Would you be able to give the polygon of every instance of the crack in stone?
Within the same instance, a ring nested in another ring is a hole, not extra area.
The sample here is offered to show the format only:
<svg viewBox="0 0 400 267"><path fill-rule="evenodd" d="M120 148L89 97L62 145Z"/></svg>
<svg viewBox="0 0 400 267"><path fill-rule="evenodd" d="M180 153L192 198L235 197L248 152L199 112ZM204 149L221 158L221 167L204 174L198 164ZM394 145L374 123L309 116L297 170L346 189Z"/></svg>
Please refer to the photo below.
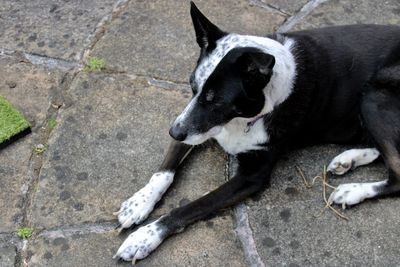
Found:
<svg viewBox="0 0 400 267"><path fill-rule="evenodd" d="M242 245L246 261L248 262L249 266L256 267L266 267L262 260L258 253L256 245L254 240L252 231L249 223L247 211L247 207L243 202L234 207L234 215L236 226L235 231Z"/></svg>
<svg viewBox="0 0 400 267"><path fill-rule="evenodd" d="M50 69L58 69L64 71L69 71L78 68L82 67L80 63L57 58L49 57L45 55L42 55L31 53L20 51L16 51L4 49L0 49L0 56L4 57L15 58L22 62L30 63L36 65L44 66Z"/></svg>
<svg viewBox="0 0 400 267"><path fill-rule="evenodd" d="M254 240L253 235L248 218L247 207L244 203L240 203L233 208L234 214L235 232L241 244L245 259L250 267L265 267L265 265L258 253L256 245ZM238 165L237 161L235 157L229 156L228 165L228 174L229 178L233 176L236 172Z"/></svg>
<svg viewBox="0 0 400 267"><path fill-rule="evenodd" d="M272 12L278 13L284 16L289 16L293 15L291 13L284 10L280 8L268 3L264 3L263 1L259 0L249 0L249 4L252 6L257 6Z"/></svg>
<svg viewBox="0 0 400 267"><path fill-rule="evenodd" d="M84 235L93 233L98 234L106 233L115 231L119 224L115 223L108 222L110 223L92 223L73 226L69 226L53 229L45 230L38 234L38 237L43 237L51 239L62 237L67 237L79 235Z"/></svg>
<svg viewBox="0 0 400 267"><path fill-rule="evenodd" d="M38 186L40 173L45 157L45 153L38 155L31 151L27 176L28 178L26 183L22 187L22 225L27 226L31 226L31 214L34 196ZM38 131L34 139L34 144L42 144L46 146L51 135L52 130L47 123L51 119L56 119L58 115L60 107L64 104L63 101L64 97L63 92L71 85L72 81L69 77L69 73L65 73L56 89L51 87L50 104L48 107L44 121L37 127Z"/></svg>
<svg viewBox="0 0 400 267"><path fill-rule="evenodd" d="M164 80L159 79L151 77L147 77L148 84L154 86L169 90L177 90L187 92L191 92L191 90L190 85L184 83L180 83Z"/></svg>
<svg viewBox="0 0 400 267"><path fill-rule="evenodd" d="M73 69L82 67L82 65L81 64L77 62L73 62L65 60L54 58L48 57L46 56L27 53L24 53L27 60L29 60L32 64L37 65L42 65L47 67L51 69L59 69L65 71L73 70Z"/></svg>
<svg viewBox="0 0 400 267"><path fill-rule="evenodd" d="M131 0L117 0L114 5L112 10L111 13L103 17L97 25L93 31L86 39L86 45L83 46L85 47L82 51L79 56L80 60L86 61L89 57L90 53L99 40L105 35L107 28L108 25L116 18L117 18L130 1Z"/></svg>
<svg viewBox="0 0 400 267"><path fill-rule="evenodd" d="M12 246L15 251L14 266L17 267L21 266L22 259L21 252L23 248L24 244L24 242L18 237L17 237L15 233L0 233L0 248ZM1 263L0 261L0 265L2 266Z"/></svg>
<svg viewBox="0 0 400 267"><path fill-rule="evenodd" d="M283 33L289 31L294 28L294 26L304 19L307 16L319 5L325 2L330 1L328 0L312 0L308 2L297 12L297 13L287 19L277 30L277 32Z"/></svg>

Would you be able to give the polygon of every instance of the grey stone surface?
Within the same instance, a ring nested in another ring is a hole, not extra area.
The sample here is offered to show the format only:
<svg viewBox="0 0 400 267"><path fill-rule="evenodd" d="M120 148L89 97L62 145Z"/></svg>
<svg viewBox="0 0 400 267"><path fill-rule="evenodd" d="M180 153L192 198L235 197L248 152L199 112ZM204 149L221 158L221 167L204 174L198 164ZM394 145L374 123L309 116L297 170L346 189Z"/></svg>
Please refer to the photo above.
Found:
<svg viewBox="0 0 400 267"><path fill-rule="evenodd" d="M22 219L22 198L26 188L28 168L35 137L38 129L45 119L47 110L50 104L49 98L52 92L59 83L61 75L58 71L51 71L25 63L19 63L13 60L5 58L0 58L0 94L4 97L17 109L26 117L33 127L33 133L7 146L0 149L0 213L2 216L0 227L0 232L5 232L14 231Z"/></svg>
<svg viewBox="0 0 400 267"><path fill-rule="evenodd" d="M199 49L196 43L189 12L189 3L185 1L174 0L170 1L161 1L132 1L120 16L114 22L105 35L95 46L92 55L104 59L109 67L142 75L155 77L160 79L181 82L187 82L197 60ZM285 17L273 12L254 6L250 6L247 0L238 1L195 1L199 8L214 22L224 30L252 34L265 35L272 32L276 26L283 22Z"/></svg>
<svg viewBox="0 0 400 267"><path fill-rule="evenodd" d="M15 265L16 252L16 248L13 246L7 246L3 247L0 247L0 267L14 267Z"/></svg>
<svg viewBox="0 0 400 267"><path fill-rule="evenodd" d="M312 11L310 15L297 25L294 30L313 28L327 26L353 24L365 23L369 24L393 24L400 25L400 1L382 1L378 0L362 1L340 0L330 0L320 5Z"/></svg>
<svg viewBox="0 0 400 267"><path fill-rule="evenodd" d="M258 250L265 264L269 266L307 266L390 266L398 256L398 244L390 237L400 235L400 230L392 222L399 220L399 214L393 211L397 209L398 203L397 199L387 199L376 201L369 201L342 212L351 220L345 221L337 217L333 212L326 210L319 215L325 204L322 197L322 185L318 180L311 189L306 188L294 166L301 166L309 182L314 177L322 174L323 166L328 164L333 157L347 148L331 145L330 146L314 147L293 152L280 161L274 172L271 187L258 197L257 201L248 200L249 210L249 218ZM328 182L333 185L337 185L341 183L375 181L384 180L387 173L382 162L377 162L355 170L342 177L328 175ZM333 191L329 189L327 195Z"/></svg>
<svg viewBox="0 0 400 267"><path fill-rule="evenodd" d="M19 110L34 127L42 123L46 116L46 112L50 105L50 97L55 93L60 91L59 85L64 74L56 70L50 70L42 67L34 66L28 63L5 57L0 57L0 95L4 96L9 102Z"/></svg>
<svg viewBox="0 0 400 267"><path fill-rule="evenodd" d="M115 0L104 0L68 1L58 0L22 1L6 0L1 3L0 13L0 48L13 50L17 50L59 58L70 60L78 60L83 49L88 45L87 39L104 16L110 14Z"/></svg>
<svg viewBox="0 0 400 267"><path fill-rule="evenodd" d="M246 266L242 259L242 255L232 232L232 226L230 215L211 219L207 222L202 222L180 234L169 238L154 252L145 260L137 262L137 266L215 266ZM27 262L29 266L97 266L101 267L110 266L129 266L132 264L127 262L117 265L117 261L112 259L112 257L129 232L119 235L115 232L105 232L107 233L93 234L73 235L71 236L59 234L46 237L41 236L30 242L28 251L27 252L28 258ZM224 244L223 247L220 245L223 240Z"/></svg>
<svg viewBox="0 0 400 267"><path fill-rule="evenodd" d="M3 240L0 245L0 266L24 266L24 261L30 266L117 266L111 258L131 230L118 235L108 229L118 222L112 214L122 202L145 184L161 162L169 141L168 130L170 124L189 100L187 81L199 53L190 18L188 1L132 1L118 12L113 20L99 28L98 23L112 12L114 4L124 2L119 0L83 1L2 1L0 11L0 93L12 102L34 126L32 134L0 150L0 233ZM322 167L346 148L328 145L293 152L282 159L273 174L271 188L247 201L249 221L258 251L267 266L397 266L399 261L398 236L398 199L370 200L343 213L351 219L345 222L327 210L316 218L323 206L321 183L317 182L312 189L306 189L294 166L301 166L309 180L322 172ZM139 262L138 266L246 266L241 246L234 232L235 223L232 219L232 210L226 209L215 217L188 227L184 232L170 238L145 260ZM216 1L199 0L195 3L214 22L224 30L249 34L264 35L270 33L308 2L264 0ZM189 156L170 189L148 219L154 219L174 208L193 200L223 183L226 176L226 157L213 142L199 147ZM319 6L297 25L295 29L354 23L400 24L398 0L378 1L331 0ZM78 73L67 91L63 89L68 82L63 73L34 66L18 53L5 56L11 50L63 59L74 63L49 59L54 67L66 70L80 65L83 50L94 44L91 55L105 59L109 72L93 74ZM54 101L65 104L58 113L56 129L51 133L44 159L38 182L29 190L33 205L23 199L29 171L42 166L32 166L32 147L41 136L40 132L47 116L56 114L49 104ZM341 178L329 177L331 184L359 181L375 181L384 179L387 173L380 162L358 169ZM23 210L26 206L26 222L36 230L23 251L13 232L21 223ZM105 34L97 43L93 33L103 30ZM111 74L124 70L128 74ZM73 234L63 229L75 229ZM261 3L271 8L261 8ZM60 66L60 61L70 67Z"/></svg>
<svg viewBox="0 0 400 267"><path fill-rule="evenodd" d="M119 236L115 233L110 233L75 235L70 236L61 234L50 237L39 237L33 240L29 241L29 248L27 251L27 262L29 266L57 266L61 267L68 266L111 266L116 265L116 262L112 260L112 257L115 252L114 249L123 240L122 236Z"/></svg>
<svg viewBox="0 0 400 267"><path fill-rule="evenodd" d="M263 4L269 7L274 8L285 13L290 14L292 15L300 10L308 1L306 0L292 1L294 0L250 0L250 3L254 3L255 5L264 6L261 4Z"/></svg>
<svg viewBox="0 0 400 267"><path fill-rule="evenodd" d="M166 90L150 86L146 80L129 75L80 74L75 80L69 92L73 103L70 107L60 112L60 124L50 140L46 159L41 172L40 179L33 206L32 219L34 227L39 229L81 224L87 222L117 221L112 211L118 210L121 203L146 184L152 173L157 170L170 139L168 133L169 124L181 111L189 99L180 91ZM213 143L199 148L188 158L188 162L177 175L175 182L150 218L155 218L175 207L182 205L201 196L206 192L214 189L224 181L226 157ZM227 213L223 217L189 228L186 237L176 237L175 245L186 249L179 251L169 244L165 245L165 254L177 253L170 257L178 267L197 263L207 267L207 262L218 262L235 250L232 262L243 264L240 251L232 234L232 217ZM154 259L155 266L162 266L162 256ZM219 242L224 242L224 248L216 250ZM190 255L201 255L199 259L192 260ZM112 246L114 253L120 244ZM213 167L203 169L204 165ZM180 265L179 261L185 262Z"/></svg>
<svg viewBox="0 0 400 267"><path fill-rule="evenodd" d="M33 210L33 222L38 228L77 224L84 222L111 220L116 219L111 213L119 208L120 202L142 187L157 168L169 139L167 132L170 121L176 116L187 101L181 93L174 91L167 92L148 86L146 81L123 75L89 75L81 74L74 82L70 91L73 105L60 112L58 128L49 141L48 157L43 166L40 177L39 188L36 195ZM163 106L158 103L158 99L163 99Z"/></svg>

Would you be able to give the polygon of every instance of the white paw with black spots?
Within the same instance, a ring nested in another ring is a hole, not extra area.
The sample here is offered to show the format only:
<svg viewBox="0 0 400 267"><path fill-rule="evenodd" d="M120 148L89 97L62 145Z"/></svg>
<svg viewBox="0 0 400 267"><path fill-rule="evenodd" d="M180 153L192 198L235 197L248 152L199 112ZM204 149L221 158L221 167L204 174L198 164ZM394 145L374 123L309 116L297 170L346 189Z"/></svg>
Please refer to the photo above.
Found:
<svg viewBox="0 0 400 267"><path fill-rule="evenodd" d="M328 166L328 171L334 174L338 175L342 175L351 169L353 169L360 165L364 165L370 163L376 159L380 155L377 149L371 148L373 149L354 149L348 150L340 154L333 159Z"/></svg>
<svg viewBox="0 0 400 267"><path fill-rule="evenodd" d="M335 190L330 196L328 202L340 205L344 208L348 205L354 205L359 203L363 201L368 198L374 198L378 193L380 188L386 184L386 181L379 181L381 182L363 183L356 183L342 184L338 186Z"/></svg>
<svg viewBox="0 0 400 267"><path fill-rule="evenodd" d="M113 214L118 215L118 219L122 229L124 228L128 228L134 224L139 224L147 218L149 214L153 211L155 205L161 198L172 182L173 180L174 173L170 172L158 172L153 175L148 184L136 193L130 198L122 203L120 210Z"/></svg>
<svg viewBox="0 0 400 267"><path fill-rule="evenodd" d="M113 258L121 258L126 261L132 261L133 264L135 264L136 260L142 259L146 257L161 244L164 239L163 231L159 224L159 220L156 221L145 226L141 227L137 230L129 235L127 239L122 244Z"/></svg>

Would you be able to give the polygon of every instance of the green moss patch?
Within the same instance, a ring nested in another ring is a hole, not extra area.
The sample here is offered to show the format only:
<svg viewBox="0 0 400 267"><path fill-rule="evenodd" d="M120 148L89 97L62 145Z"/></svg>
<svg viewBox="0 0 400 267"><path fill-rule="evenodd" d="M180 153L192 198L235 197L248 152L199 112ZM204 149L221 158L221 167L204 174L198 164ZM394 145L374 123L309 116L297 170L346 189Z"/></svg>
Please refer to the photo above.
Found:
<svg viewBox="0 0 400 267"><path fill-rule="evenodd" d="M95 57L91 57L88 62L86 66L84 67L84 71L88 73L93 72L99 72L105 69L105 61L101 59Z"/></svg>
<svg viewBox="0 0 400 267"><path fill-rule="evenodd" d="M24 239L29 239L32 235L34 231L34 229L32 228L24 227L26 228L21 228L17 229L17 233L16 231L18 237L21 237L19 238L26 240Z"/></svg>
<svg viewBox="0 0 400 267"><path fill-rule="evenodd" d="M10 103L4 98L0 95L0 144L21 132L31 127L29 123L22 115L22 114L12 107Z"/></svg>

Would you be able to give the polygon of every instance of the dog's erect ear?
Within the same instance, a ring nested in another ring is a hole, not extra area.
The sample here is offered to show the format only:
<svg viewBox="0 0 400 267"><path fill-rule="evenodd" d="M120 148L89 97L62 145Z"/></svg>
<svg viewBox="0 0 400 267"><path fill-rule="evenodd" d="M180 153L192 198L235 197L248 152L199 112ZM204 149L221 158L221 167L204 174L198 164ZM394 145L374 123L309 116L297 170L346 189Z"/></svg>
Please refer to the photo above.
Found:
<svg viewBox="0 0 400 267"><path fill-rule="evenodd" d="M272 55L255 50L256 51L249 51L242 54L238 59L236 63L240 70L243 79L246 84L248 89L255 90L258 88L261 89L265 87L269 81L273 72L273 68L275 64L275 59Z"/></svg>
<svg viewBox="0 0 400 267"><path fill-rule="evenodd" d="M190 12L192 19L196 35L197 42L202 49L211 49L215 47L215 42L226 34L222 31L215 25L208 20L200 11L191 0L191 7Z"/></svg>
<svg viewBox="0 0 400 267"><path fill-rule="evenodd" d="M261 52L256 51L254 52L246 52L239 58L240 64L241 62L242 71L249 73L255 73L257 72L261 74L267 75L271 73L273 68L275 64L275 59L272 55Z"/></svg>

